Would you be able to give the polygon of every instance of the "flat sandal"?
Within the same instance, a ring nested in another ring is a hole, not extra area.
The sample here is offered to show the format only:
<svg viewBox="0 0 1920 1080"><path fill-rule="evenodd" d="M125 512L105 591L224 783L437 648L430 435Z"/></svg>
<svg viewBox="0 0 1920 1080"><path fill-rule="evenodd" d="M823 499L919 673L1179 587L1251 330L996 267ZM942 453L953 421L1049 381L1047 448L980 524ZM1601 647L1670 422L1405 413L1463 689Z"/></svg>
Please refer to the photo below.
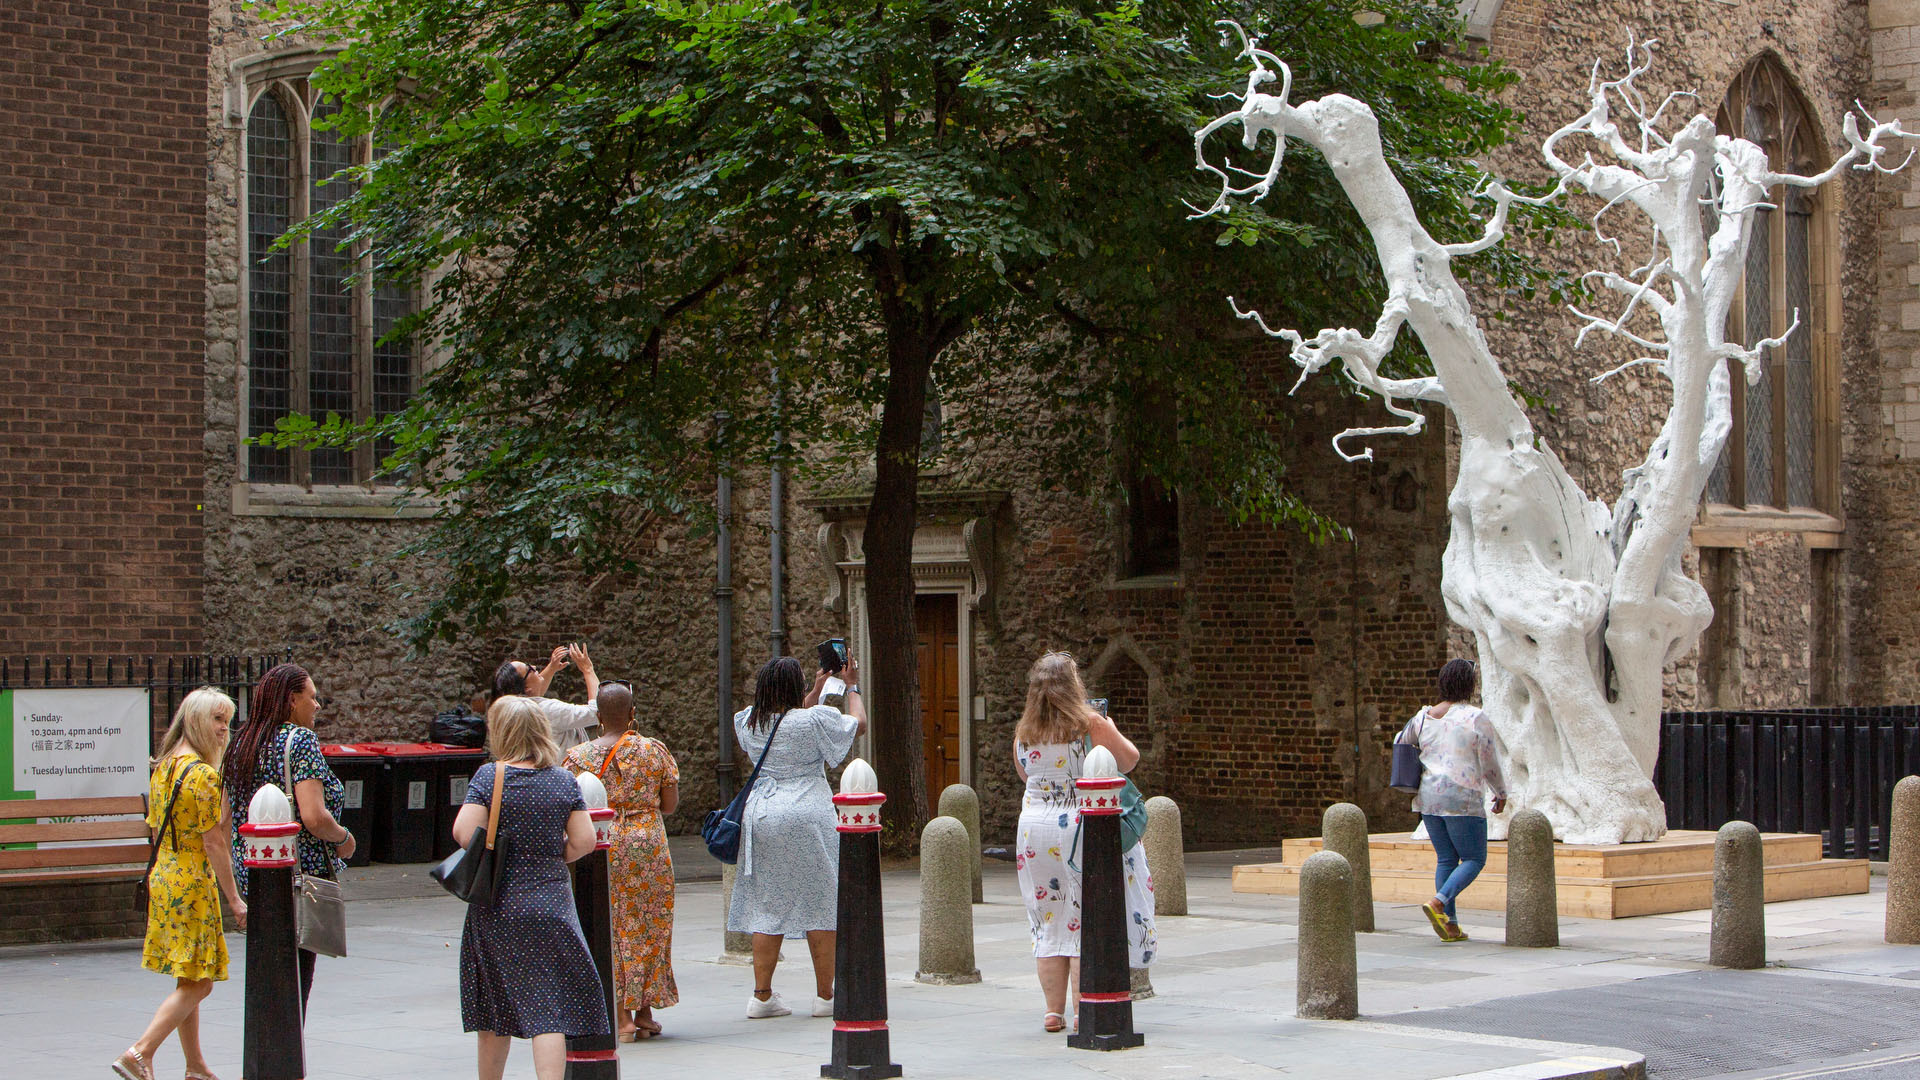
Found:
<svg viewBox="0 0 1920 1080"><path fill-rule="evenodd" d="M125 1080L154 1080L151 1065L139 1053L135 1048L130 1047L112 1062L111 1068L114 1073Z"/></svg>

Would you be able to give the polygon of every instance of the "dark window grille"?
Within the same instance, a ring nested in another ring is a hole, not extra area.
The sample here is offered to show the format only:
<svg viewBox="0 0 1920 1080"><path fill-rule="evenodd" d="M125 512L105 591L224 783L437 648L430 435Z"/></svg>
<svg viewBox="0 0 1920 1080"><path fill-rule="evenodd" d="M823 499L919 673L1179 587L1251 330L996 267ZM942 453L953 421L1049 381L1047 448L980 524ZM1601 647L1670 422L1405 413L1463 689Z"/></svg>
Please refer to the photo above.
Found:
<svg viewBox="0 0 1920 1080"><path fill-rule="evenodd" d="M1765 339L1784 338L1784 344L1770 348L1760 364L1761 379L1750 387L1737 369L1732 387L1733 429L1726 448L1708 479L1707 500L1744 506L1819 507L1832 500L1820 481L1823 447L1815 402L1821 389L1816 375L1815 341L1824 317L1816 304L1817 244L1823 243L1813 194L1783 185L1764 194L1773 207L1756 209L1752 219L1741 301L1729 315L1728 338L1751 346ZM1805 174L1817 171L1825 152L1807 109L1775 60L1764 58L1751 64L1734 83L1719 114L1719 130L1762 146L1775 170Z"/></svg>
<svg viewBox="0 0 1920 1080"><path fill-rule="evenodd" d="M1745 487L1742 503L1772 506L1772 401L1773 381L1769 373L1745 388L1743 417L1745 421ZM1755 213L1746 264L1743 342L1750 347L1767 338L1771 331L1771 276L1773 261L1770 224L1771 212L1762 209ZM1772 365L1770 356L1761 366L1764 372Z"/></svg>
<svg viewBox="0 0 1920 1080"><path fill-rule="evenodd" d="M1799 189L1787 189L1785 212L1785 286L1789 326L1797 310L1800 322L1784 343L1785 433L1787 505L1812 506L1815 502L1813 397L1814 393L1812 339L1810 329L1813 313L1811 265L1812 206Z"/></svg>
<svg viewBox="0 0 1920 1080"><path fill-rule="evenodd" d="M315 229L308 243L308 412L319 421L332 416L354 419L354 303L347 283L354 261L348 245L349 228L342 224L328 224ZM324 125L338 115L338 105L324 100L314 109L310 148L314 185L309 213L317 217L347 199L353 192L352 182L339 174L352 166L352 144ZM356 480L351 450L324 448L311 451L312 481L317 484L347 484Z"/></svg>
<svg viewBox="0 0 1920 1080"><path fill-rule="evenodd" d="M291 324L291 256L273 245L292 224L294 145L290 120L275 94L262 95L249 118L247 136L248 249L253 259L248 271L249 319L248 392L247 413L250 433L266 433L291 412L292 367ZM289 451L254 445L247 447L247 475L251 481L283 483L293 480Z"/></svg>
<svg viewBox="0 0 1920 1080"><path fill-rule="evenodd" d="M376 257L374 262L372 400L373 415L378 418L390 417L404 410L414 392L414 356L411 340L394 334L395 328L412 312L414 291L410 284L394 282L382 274ZM373 450L375 475L387 475L384 461L395 452L396 446L391 437L383 435L375 439ZM384 156L384 148L376 148L376 156Z"/></svg>
<svg viewBox="0 0 1920 1080"><path fill-rule="evenodd" d="M355 180L342 173L363 159L367 140L343 137L332 125L340 113L337 103L319 98L303 78L279 81L262 94L250 115L247 166L249 275L248 436L263 434L288 415L363 421L401 413L416 390L418 358L410 341L389 337L414 308L413 284L388 284L374 273L374 254L351 242L352 226L344 222L320 224L286 250L274 251L275 244L293 225L336 208L355 193ZM248 445L246 475L250 482L343 485L395 478L382 464L396 449L391 439L382 437L369 446L283 451Z"/></svg>

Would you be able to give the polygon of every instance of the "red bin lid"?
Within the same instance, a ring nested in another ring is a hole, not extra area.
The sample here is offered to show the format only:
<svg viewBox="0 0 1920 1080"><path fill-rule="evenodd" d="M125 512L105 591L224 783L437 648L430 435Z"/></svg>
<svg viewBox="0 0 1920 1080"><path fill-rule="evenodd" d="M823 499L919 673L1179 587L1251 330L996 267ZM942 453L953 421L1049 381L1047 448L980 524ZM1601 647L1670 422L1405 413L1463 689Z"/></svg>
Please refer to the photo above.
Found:
<svg viewBox="0 0 1920 1080"><path fill-rule="evenodd" d="M369 748L364 744L328 744L321 747L322 755L328 757L373 757L378 756L378 752Z"/></svg>
<svg viewBox="0 0 1920 1080"><path fill-rule="evenodd" d="M433 755L442 752L433 744L398 742L369 742L354 745L358 750L387 757L408 757Z"/></svg>
<svg viewBox="0 0 1920 1080"><path fill-rule="evenodd" d="M475 757L487 755L487 751L483 748L461 747L448 744L427 743L420 746L431 748L431 752L444 755L466 757Z"/></svg>

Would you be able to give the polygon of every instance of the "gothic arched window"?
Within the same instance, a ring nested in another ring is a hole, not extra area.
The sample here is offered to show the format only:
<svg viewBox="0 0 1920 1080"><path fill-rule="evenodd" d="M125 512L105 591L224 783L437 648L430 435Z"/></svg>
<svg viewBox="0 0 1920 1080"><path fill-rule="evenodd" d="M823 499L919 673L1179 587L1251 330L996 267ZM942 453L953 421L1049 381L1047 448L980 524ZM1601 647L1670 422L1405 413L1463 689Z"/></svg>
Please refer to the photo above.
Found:
<svg viewBox="0 0 1920 1080"><path fill-rule="evenodd" d="M1837 426L1833 392L1835 355L1830 305L1835 298L1830 228L1819 191L1783 186L1768 193L1770 206L1755 211L1742 287L1729 315L1728 340L1749 344L1786 335L1785 344L1768 350L1761 380L1750 386L1736 374L1733 383L1733 430L1708 484L1707 501L1741 507L1836 509ZM1749 64L1731 87L1717 117L1718 129L1764 148L1775 171L1811 174L1825 167L1829 156L1808 107L1776 59L1765 55Z"/></svg>
<svg viewBox="0 0 1920 1080"><path fill-rule="evenodd" d="M408 342L387 337L416 303L412 284L375 281L372 252L345 246L347 228L332 225L282 249L275 244L291 226L335 206L353 193L353 181L337 174L368 159L374 150L367 138L347 138L325 124L339 106L318 94L303 74L291 74L250 87L252 100L246 114L244 172L246 339L244 410L247 436L264 434L290 414L364 420L400 411L412 395L418 376L416 351ZM245 447L245 476L250 482L313 485L372 484L390 443L352 448L294 451L251 445Z"/></svg>

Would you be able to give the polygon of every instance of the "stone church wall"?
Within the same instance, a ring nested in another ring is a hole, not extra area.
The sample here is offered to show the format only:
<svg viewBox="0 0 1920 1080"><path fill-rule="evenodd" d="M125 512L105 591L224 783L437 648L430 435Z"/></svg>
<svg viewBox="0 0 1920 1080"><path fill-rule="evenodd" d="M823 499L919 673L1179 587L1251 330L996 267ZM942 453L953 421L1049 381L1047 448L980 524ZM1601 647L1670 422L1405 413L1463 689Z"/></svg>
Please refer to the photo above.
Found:
<svg viewBox="0 0 1920 1080"><path fill-rule="evenodd" d="M1888 521L1890 477L1886 471L1881 358L1875 348L1876 262L1883 232L1875 227L1876 188L1888 182L1854 173L1822 190L1838 201L1841 497L1833 512L1846 523L1845 551L1811 550L1799 533L1744 528L1731 554L1741 595L1735 636L1740 644L1739 700L1718 700L1703 688L1697 651L1671 671L1669 705L1776 706L1879 699L1884 693L1875 641L1882 633L1881 600L1889 594L1873 565ZM1830 158L1842 152L1841 119L1855 99L1872 102L1866 6L1858 2L1642 4L1506 0L1492 31L1491 52L1523 75L1507 100L1527 118L1520 138L1490 157L1489 167L1516 180L1545 181L1550 177L1538 152L1541 139L1585 110L1588 79L1595 59L1607 78L1621 72L1629 33L1659 41L1655 64L1639 87L1656 104L1669 90L1694 90L1701 98L1669 111L1713 115L1738 73L1762 53L1777 56L1811 106ZM1546 397L1533 422L1590 496L1611 501L1619 492L1621 471L1643 456L1666 413L1668 386L1648 367L1594 385L1589 379L1635 355L1595 334L1577 351L1578 318L1541 300L1496 299L1471 288L1488 335L1510 378ZM1590 234L1561 233L1552 248L1535 248L1549 264L1574 274L1597 268L1628 269L1644 257L1647 224L1630 209L1615 209L1606 220L1625 254L1617 257ZM1832 558L1845 600L1818 604L1815 559ZM1582 305L1585 310L1615 311L1615 296L1596 295ZM1571 205L1584 217L1600 207L1586 198Z"/></svg>

